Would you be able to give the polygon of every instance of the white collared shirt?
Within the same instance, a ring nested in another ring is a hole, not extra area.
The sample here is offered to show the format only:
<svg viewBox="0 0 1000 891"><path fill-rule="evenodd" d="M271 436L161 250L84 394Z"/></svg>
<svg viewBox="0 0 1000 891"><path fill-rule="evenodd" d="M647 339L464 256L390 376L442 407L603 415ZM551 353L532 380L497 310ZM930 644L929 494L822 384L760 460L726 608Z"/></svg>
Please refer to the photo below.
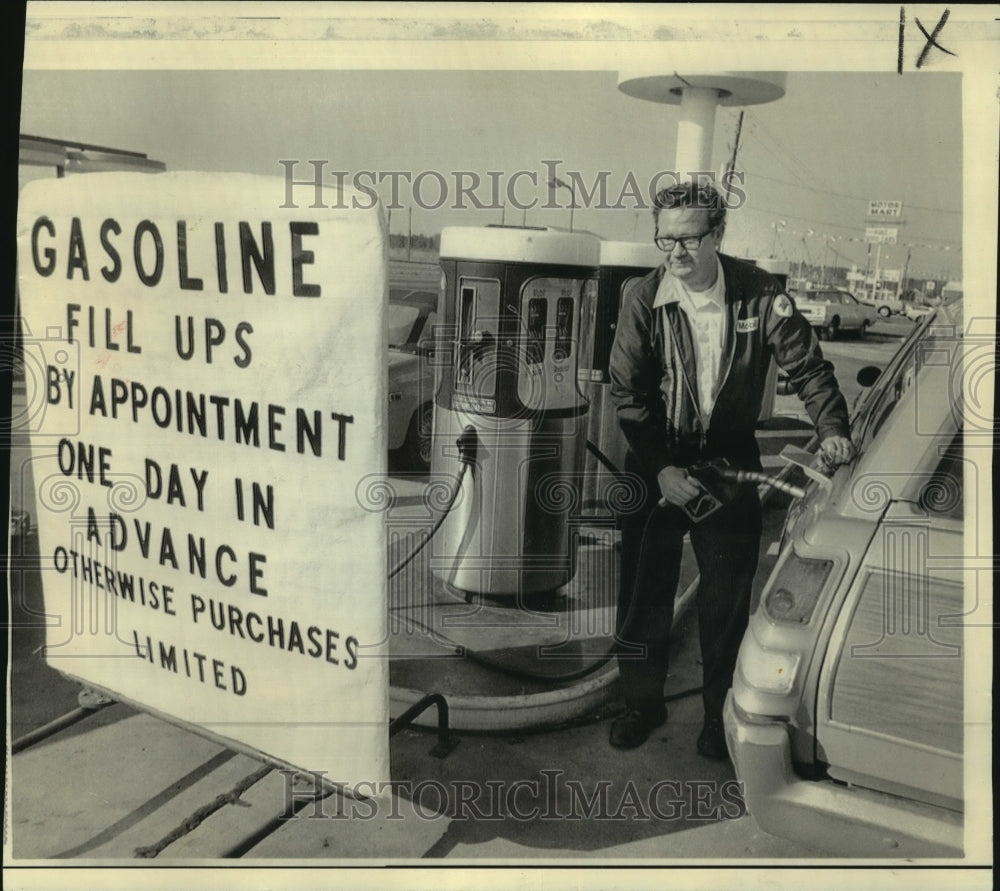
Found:
<svg viewBox="0 0 1000 891"><path fill-rule="evenodd" d="M697 391L700 412L707 425L707 420L711 413L716 399L724 347L726 322L725 283L721 262L717 261L717 277L712 287L703 291L691 291L682 282L667 271L663 276L653 304L655 308L674 302L678 303L686 315L691 326L695 353Z"/></svg>

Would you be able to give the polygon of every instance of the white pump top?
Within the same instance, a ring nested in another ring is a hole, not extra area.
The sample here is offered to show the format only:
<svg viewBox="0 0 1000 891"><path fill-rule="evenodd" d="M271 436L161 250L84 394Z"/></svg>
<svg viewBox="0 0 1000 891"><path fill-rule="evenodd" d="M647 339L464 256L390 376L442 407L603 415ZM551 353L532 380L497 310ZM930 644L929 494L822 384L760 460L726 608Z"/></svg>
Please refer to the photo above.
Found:
<svg viewBox="0 0 1000 891"><path fill-rule="evenodd" d="M636 267L651 269L662 264L666 255L651 242L602 241L601 245L600 262L601 267L612 266Z"/></svg>
<svg viewBox="0 0 1000 891"><path fill-rule="evenodd" d="M599 265L601 243L598 237L590 234L544 228L516 227L488 227L447 227L441 230L439 255L443 259L451 259L550 264L595 267Z"/></svg>

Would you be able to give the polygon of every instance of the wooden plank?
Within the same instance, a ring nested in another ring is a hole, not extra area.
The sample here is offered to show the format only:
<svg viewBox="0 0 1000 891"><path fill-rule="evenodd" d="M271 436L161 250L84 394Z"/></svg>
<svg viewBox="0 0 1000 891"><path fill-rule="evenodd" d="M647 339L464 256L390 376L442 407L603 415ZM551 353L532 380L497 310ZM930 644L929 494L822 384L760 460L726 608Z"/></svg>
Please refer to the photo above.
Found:
<svg viewBox="0 0 1000 891"><path fill-rule="evenodd" d="M163 861L181 858L215 858L232 848L268 823L283 811L285 776L276 769L241 795L238 803L224 808L210 816L191 832L164 849L157 859Z"/></svg>
<svg viewBox="0 0 1000 891"><path fill-rule="evenodd" d="M198 803L231 786L233 774L242 770L235 755L218 744L143 714L134 714L122 720L88 728L86 721L50 740L19 753L11 761L12 835L14 857L28 859L58 857L132 856L135 846L151 843L185 818Z"/></svg>
<svg viewBox="0 0 1000 891"><path fill-rule="evenodd" d="M833 689L831 716L834 721L955 753L963 751L963 687L962 628L958 625L941 625L940 616L961 613L961 588L903 573L872 572L865 585L838 663Z"/></svg>
<svg viewBox="0 0 1000 891"><path fill-rule="evenodd" d="M230 751L225 751L216 756L217 766L175 797L106 843L88 851L84 856L114 858L131 857L143 860L164 857L160 847L176 833L194 831L190 826L192 816L227 794L248 776L262 769L262 763L245 755ZM221 806L231 811L241 811L241 818L248 823L252 816L241 808L242 799ZM154 799L146 807L156 804ZM163 850L169 850L169 844Z"/></svg>
<svg viewBox="0 0 1000 891"><path fill-rule="evenodd" d="M335 795L306 808L296 817L283 825L245 856L262 858L337 859L372 858L378 860L420 858L444 835L452 821L448 817L434 813L432 804L421 809L403 797L389 796L363 801L340 797Z"/></svg>

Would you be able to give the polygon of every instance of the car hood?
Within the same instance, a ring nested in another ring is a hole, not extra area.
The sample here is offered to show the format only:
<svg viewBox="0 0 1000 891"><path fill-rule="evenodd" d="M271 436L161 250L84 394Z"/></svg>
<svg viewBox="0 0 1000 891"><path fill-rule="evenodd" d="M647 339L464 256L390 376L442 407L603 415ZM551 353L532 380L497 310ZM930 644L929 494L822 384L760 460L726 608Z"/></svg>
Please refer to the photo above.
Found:
<svg viewBox="0 0 1000 891"><path fill-rule="evenodd" d="M387 354L387 361L388 371L387 376L390 388L411 388L416 386L417 382L431 377L433 373L431 366L415 354L390 348Z"/></svg>
<svg viewBox="0 0 1000 891"><path fill-rule="evenodd" d="M811 321L820 320L826 320L828 304L822 302L796 299L795 304L797 309L806 319Z"/></svg>
<svg viewBox="0 0 1000 891"><path fill-rule="evenodd" d="M390 347L387 354L388 361L387 363L390 371L401 371L418 365L419 359L415 354L402 351L397 348Z"/></svg>

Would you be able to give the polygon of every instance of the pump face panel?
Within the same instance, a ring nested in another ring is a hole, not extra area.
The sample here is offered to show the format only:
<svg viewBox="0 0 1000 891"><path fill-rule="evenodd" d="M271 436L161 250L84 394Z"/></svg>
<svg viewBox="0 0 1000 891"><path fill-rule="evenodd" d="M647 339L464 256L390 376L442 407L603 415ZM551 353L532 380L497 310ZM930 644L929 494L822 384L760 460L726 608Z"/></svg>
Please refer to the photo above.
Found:
<svg viewBox="0 0 1000 891"><path fill-rule="evenodd" d="M521 404L530 411L563 411L575 409L581 401L576 385L579 363L583 356L592 355L592 342L596 309L596 280L539 276L528 280L521 286L520 299L522 327L520 348L518 354L517 394Z"/></svg>
<svg viewBox="0 0 1000 891"><path fill-rule="evenodd" d="M500 280L463 275L458 282L457 329L454 388L457 402L463 402L469 410L484 414L496 413L498 384L498 364L501 322L500 305Z"/></svg>
<svg viewBox="0 0 1000 891"><path fill-rule="evenodd" d="M595 351L598 282L592 271L540 264L468 261L444 261L447 333L452 343L439 345L451 359L444 371L436 401L443 410L463 412L499 420L574 416L586 412L587 400L579 390L577 380L590 380Z"/></svg>

